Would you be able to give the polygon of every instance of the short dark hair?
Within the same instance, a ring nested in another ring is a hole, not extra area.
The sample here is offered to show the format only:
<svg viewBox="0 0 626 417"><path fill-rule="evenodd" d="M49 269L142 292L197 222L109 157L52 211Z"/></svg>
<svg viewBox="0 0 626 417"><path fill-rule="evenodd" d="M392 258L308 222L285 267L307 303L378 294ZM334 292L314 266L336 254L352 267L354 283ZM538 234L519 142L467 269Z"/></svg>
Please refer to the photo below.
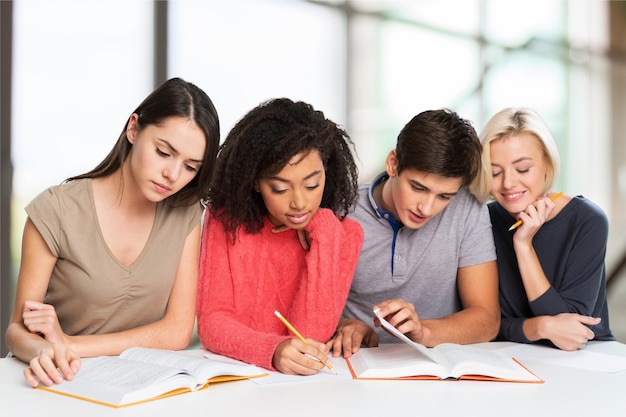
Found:
<svg viewBox="0 0 626 417"><path fill-rule="evenodd" d="M471 123L452 111L446 108L438 110L430 110L422 112L412 118L399 133L396 146L396 155L398 162L398 173L407 168L412 168L424 172L431 173L450 178L461 178L463 186L470 184L476 176L479 170L481 161L481 146L475 130Z"/></svg>
<svg viewBox="0 0 626 417"><path fill-rule="evenodd" d="M171 117L183 117L192 120L204 133L206 144L202 164L196 176L178 192L164 200L173 206L182 205L189 205L205 199L219 146L220 136L219 118L212 101L204 91L195 85L179 78L172 78L162 84L145 98L142 103L132 112L138 115L137 130L141 131L149 125L158 125ZM103 161L91 171L80 175L68 178L66 182L83 178L95 178L108 176L120 169L133 146L128 140L126 135L128 124L127 120L117 141L113 148Z"/></svg>
<svg viewBox="0 0 626 417"><path fill-rule="evenodd" d="M215 171L209 193L209 208L212 215L221 220L227 230L235 237L239 226L247 233L255 233L261 230L267 209L260 194L255 191L254 182L261 177L276 174L297 154L314 150L318 151L324 166L326 178L321 207L333 210L338 217L344 218L356 200L358 189L358 170L353 156L354 145L346 132L339 126L326 118L322 112L303 102L295 102L287 98L276 98L265 102L250 111L233 127L220 148Z"/></svg>

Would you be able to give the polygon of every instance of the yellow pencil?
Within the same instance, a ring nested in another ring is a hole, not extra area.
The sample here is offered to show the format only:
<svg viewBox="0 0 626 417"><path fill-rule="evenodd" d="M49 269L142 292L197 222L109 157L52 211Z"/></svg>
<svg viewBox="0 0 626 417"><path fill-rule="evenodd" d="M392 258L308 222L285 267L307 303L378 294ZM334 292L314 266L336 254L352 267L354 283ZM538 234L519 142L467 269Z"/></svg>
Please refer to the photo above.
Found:
<svg viewBox="0 0 626 417"><path fill-rule="evenodd" d="M276 316L298 339L307 344L309 343L286 318L283 317L280 312L276 310L274 313ZM331 364L327 363L324 365L332 372L336 374ZM313 359L318 361L320 360L310 355L306 355Z"/></svg>
<svg viewBox="0 0 626 417"><path fill-rule="evenodd" d="M551 196L550 199L553 202L563 195L563 191L561 191ZM508 230L510 231L515 229L520 226L523 222L522 220L519 220L511 226Z"/></svg>

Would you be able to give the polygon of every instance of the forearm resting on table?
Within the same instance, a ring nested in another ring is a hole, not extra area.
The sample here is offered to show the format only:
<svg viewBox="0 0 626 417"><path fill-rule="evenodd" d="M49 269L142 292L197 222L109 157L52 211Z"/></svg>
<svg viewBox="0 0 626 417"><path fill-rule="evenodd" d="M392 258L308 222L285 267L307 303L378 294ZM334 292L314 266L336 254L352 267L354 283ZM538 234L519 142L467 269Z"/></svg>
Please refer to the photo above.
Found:
<svg viewBox="0 0 626 417"><path fill-rule="evenodd" d="M52 344L39 335L31 333L20 323L10 323L7 329L6 336L6 340L9 351L16 357L22 361L28 363L42 352L46 348L51 346Z"/></svg>
<svg viewBox="0 0 626 417"><path fill-rule="evenodd" d="M529 341L534 342L543 339L547 339L548 337L545 330L545 316L537 316L539 317L534 317L524 320L523 325L523 332L525 336Z"/></svg>
<svg viewBox="0 0 626 417"><path fill-rule="evenodd" d="M193 329L193 325L166 326L160 322L157 322L120 332L107 334L70 336L70 348L81 357L88 357L108 355L118 355L125 350L131 347L147 347L171 350L178 350L185 349L189 344Z"/></svg>
<svg viewBox="0 0 626 417"><path fill-rule="evenodd" d="M575 313L562 313L554 316L544 315L526 319L523 324L523 332L527 339L532 342L543 339L547 339L554 342L560 339L570 339L585 342L594 338L594 332L587 327L600 324L601 319L596 317L586 316Z"/></svg>

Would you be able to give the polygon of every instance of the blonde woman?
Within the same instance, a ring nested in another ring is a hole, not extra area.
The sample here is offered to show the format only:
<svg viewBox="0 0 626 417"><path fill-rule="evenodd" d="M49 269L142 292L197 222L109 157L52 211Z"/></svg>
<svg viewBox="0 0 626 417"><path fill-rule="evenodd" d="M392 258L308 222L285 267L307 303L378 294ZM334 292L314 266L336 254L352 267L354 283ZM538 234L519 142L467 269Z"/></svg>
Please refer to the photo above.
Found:
<svg viewBox="0 0 626 417"><path fill-rule="evenodd" d="M553 187L559 172L560 160L556 144L546 124L536 112L527 108L506 108L495 114L487 123L480 135L482 146L482 169L472 187L474 194L483 201L494 200L488 204L498 259L499 293L502 319L498 339L526 343L544 341L564 350L582 349L589 340L614 340L609 324L606 290L605 256L608 233L608 219L599 207L582 196L561 196L555 199ZM518 220L523 221L519 227L509 230Z"/></svg>

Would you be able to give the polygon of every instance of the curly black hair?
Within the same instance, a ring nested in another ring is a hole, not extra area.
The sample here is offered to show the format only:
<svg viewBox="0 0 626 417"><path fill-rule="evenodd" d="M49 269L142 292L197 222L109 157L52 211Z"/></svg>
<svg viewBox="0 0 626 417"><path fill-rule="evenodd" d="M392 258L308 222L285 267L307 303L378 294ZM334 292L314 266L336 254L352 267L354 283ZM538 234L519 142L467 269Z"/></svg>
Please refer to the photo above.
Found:
<svg viewBox="0 0 626 417"><path fill-rule="evenodd" d="M220 148L209 192L209 213L221 221L234 240L240 226L247 233L256 233L261 230L267 210L260 193L255 191L255 181L262 177L274 175L282 170L292 157L302 152L317 150L325 167L326 181L320 207L331 209L341 220L345 217L357 199L358 185L358 170L355 160L355 147L345 130L325 117L323 113L304 102L295 102L286 98L275 98L260 104L245 115L231 130Z"/></svg>

